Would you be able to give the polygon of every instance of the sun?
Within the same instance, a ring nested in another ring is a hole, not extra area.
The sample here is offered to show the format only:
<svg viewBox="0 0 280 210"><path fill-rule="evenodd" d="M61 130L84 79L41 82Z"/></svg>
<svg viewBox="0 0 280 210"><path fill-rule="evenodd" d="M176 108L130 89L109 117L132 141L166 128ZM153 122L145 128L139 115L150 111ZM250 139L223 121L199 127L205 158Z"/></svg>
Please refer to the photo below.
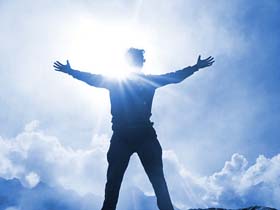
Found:
<svg viewBox="0 0 280 210"><path fill-rule="evenodd" d="M112 78L123 79L127 77L130 72L130 68L125 59L125 54L128 48L133 47L137 47L144 48L148 47L147 37L145 31L135 24L127 23L98 21L91 18L85 17L79 20L71 29L70 37L71 43L68 44L67 49L68 55L70 52L71 59L71 63L80 68L79 70L105 75Z"/></svg>

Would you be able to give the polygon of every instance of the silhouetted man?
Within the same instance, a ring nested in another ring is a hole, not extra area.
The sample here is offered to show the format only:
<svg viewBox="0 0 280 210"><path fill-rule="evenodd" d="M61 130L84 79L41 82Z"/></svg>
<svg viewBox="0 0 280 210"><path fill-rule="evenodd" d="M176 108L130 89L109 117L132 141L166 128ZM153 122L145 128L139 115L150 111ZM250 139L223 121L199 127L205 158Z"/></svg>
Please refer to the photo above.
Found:
<svg viewBox="0 0 280 210"><path fill-rule="evenodd" d="M145 62L144 55L144 50L134 48L130 48L127 53L129 63L134 67L134 71L125 79L121 80L109 78L105 76L78 71L71 68L69 62L65 66L57 61L53 64L56 71L60 71L68 74L79 80L83 81L92 86L109 89L110 94L112 121L112 126L113 134L110 143L110 147L107 154L108 165L107 176L107 181L105 189L105 197L102 210L115 210L117 204L120 188L124 173L128 165L130 157L135 151L137 153L153 187L157 198L157 204L160 210L173 210L173 208L164 176L162 158L162 149L157 139L156 133L153 127L153 123L150 121L152 102L156 89L163 86L180 82L202 68L210 66L215 62L211 56L204 60L199 56L197 62L194 66L188 67L178 71L161 75L144 75L140 70Z"/></svg>

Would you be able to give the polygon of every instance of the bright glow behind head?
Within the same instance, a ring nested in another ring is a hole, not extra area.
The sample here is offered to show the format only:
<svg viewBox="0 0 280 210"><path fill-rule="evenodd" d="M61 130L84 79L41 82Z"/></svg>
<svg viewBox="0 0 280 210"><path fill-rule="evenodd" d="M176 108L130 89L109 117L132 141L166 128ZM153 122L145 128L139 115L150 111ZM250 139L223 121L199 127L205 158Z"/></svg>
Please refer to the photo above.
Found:
<svg viewBox="0 0 280 210"><path fill-rule="evenodd" d="M71 27L72 34L70 35L71 42L68 48L67 54L71 53L72 59L69 61L74 64L74 68L78 67L79 70L106 75L112 77L123 78L131 71L131 67L128 64L125 57L126 52L131 46L144 48L148 47L147 33L145 33L142 29L140 33L140 27L136 25L107 22L102 23L89 18L81 18L74 29Z"/></svg>

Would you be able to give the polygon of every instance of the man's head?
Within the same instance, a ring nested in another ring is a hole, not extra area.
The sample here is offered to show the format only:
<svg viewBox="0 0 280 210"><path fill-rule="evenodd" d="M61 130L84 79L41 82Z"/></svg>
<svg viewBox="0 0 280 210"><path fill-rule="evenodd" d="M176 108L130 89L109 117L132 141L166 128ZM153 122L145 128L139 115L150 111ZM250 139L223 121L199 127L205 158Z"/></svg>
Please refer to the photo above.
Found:
<svg viewBox="0 0 280 210"><path fill-rule="evenodd" d="M145 61L144 56L145 51L142 49L133 48L129 48L127 51L126 56L127 59L129 64L134 67L141 68L142 68Z"/></svg>

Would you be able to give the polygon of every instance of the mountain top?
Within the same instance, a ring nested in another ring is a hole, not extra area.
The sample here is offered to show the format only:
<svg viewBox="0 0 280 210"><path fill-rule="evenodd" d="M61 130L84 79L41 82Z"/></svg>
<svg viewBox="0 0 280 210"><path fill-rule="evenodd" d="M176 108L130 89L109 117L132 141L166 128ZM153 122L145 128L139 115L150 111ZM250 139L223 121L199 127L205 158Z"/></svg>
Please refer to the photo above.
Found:
<svg viewBox="0 0 280 210"><path fill-rule="evenodd" d="M245 208L233 209L218 208L214 208L200 209L202 208L194 209L188 209L191 210L276 210L278 209L268 207L256 206L253 206Z"/></svg>

